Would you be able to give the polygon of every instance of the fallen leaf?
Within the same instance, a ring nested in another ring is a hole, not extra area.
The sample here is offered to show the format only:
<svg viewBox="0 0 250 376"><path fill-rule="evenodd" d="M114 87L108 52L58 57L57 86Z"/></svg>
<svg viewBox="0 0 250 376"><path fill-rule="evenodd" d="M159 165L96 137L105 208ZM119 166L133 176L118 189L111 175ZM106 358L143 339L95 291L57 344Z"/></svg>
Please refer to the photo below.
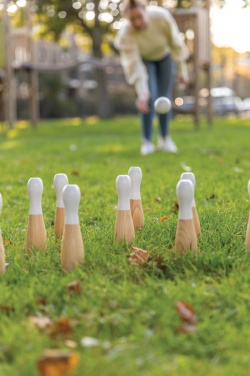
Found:
<svg viewBox="0 0 250 376"><path fill-rule="evenodd" d="M71 348L76 348L77 347L77 343L76 342L69 339L68 339L64 341L65 345Z"/></svg>
<svg viewBox="0 0 250 376"><path fill-rule="evenodd" d="M213 192L206 200L212 200L216 198L216 196Z"/></svg>
<svg viewBox="0 0 250 376"><path fill-rule="evenodd" d="M29 319L32 324L33 324L40 329L47 329L47 328L52 326L53 325L53 321L48 317L41 317L31 316Z"/></svg>
<svg viewBox="0 0 250 376"><path fill-rule="evenodd" d="M37 366L41 376L63 376L75 370L79 362L79 352L73 352L69 350L64 350L54 349L52 350L45 350L37 362Z"/></svg>
<svg viewBox="0 0 250 376"><path fill-rule="evenodd" d="M182 320L183 321L191 325L192 325L196 324L196 320L197 321L195 312L192 306L189 304L183 301L177 301L175 305L179 315Z"/></svg>
<svg viewBox="0 0 250 376"><path fill-rule="evenodd" d="M81 282L79 280L75 280L75 281L70 282L67 286L68 291L78 294L80 294L82 290Z"/></svg>
<svg viewBox="0 0 250 376"><path fill-rule="evenodd" d="M179 205L177 200L175 200L171 209L171 211L177 214L179 210Z"/></svg>
<svg viewBox="0 0 250 376"><path fill-rule="evenodd" d="M163 270L167 268L167 266L168 265L164 264L164 260L162 256L155 256L149 261L152 261L156 263L157 268Z"/></svg>
<svg viewBox="0 0 250 376"><path fill-rule="evenodd" d="M2 304L0 304L0 309L5 312L7 313L12 312L16 311L15 310L15 308L13 307Z"/></svg>
<svg viewBox="0 0 250 376"><path fill-rule="evenodd" d="M147 259L149 256L149 255L148 251L144 250L143 249L132 246L131 248L133 252L131 253L129 258L128 260L131 264L136 265L143 265L147 264Z"/></svg>
<svg viewBox="0 0 250 376"><path fill-rule="evenodd" d="M58 335L68 336L71 335L73 330L71 325L68 319L66 318L61 318L56 321L49 327L48 334L53 337L57 336Z"/></svg>
<svg viewBox="0 0 250 376"><path fill-rule="evenodd" d="M10 244L11 246L13 243L9 240L4 240L3 243L4 247L5 246Z"/></svg>
<svg viewBox="0 0 250 376"><path fill-rule="evenodd" d="M161 197L158 196L156 199L157 202L161 202L162 201Z"/></svg>
<svg viewBox="0 0 250 376"><path fill-rule="evenodd" d="M162 222L166 220L167 218L168 220L168 216L165 215L165 216L160 217L160 222Z"/></svg>
<svg viewBox="0 0 250 376"><path fill-rule="evenodd" d="M75 170L74 169L71 173L73 174L71 175L78 176L80 175L79 171Z"/></svg>
<svg viewBox="0 0 250 376"><path fill-rule="evenodd" d="M38 297L35 302L35 304L40 305L46 306L44 305L46 305L46 301L45 298L41 297Z"/></svg>
<svg viewBox="0 0 250 376"><path fill-rule="evenodd" d="M183 323L178 329L180 332L188 334L192 333L196 328L197 322L197 317L193 307L189 304L183 301L177 301L175 305L175 306L180 317Z"/></svg>

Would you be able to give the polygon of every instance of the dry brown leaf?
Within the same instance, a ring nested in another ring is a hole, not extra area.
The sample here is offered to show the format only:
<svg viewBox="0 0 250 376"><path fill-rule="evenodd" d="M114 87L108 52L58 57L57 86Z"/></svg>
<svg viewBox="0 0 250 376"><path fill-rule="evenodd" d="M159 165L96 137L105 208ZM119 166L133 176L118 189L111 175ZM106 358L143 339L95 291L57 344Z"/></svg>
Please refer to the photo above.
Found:
<svg viewBox="0 0 250 376"><path fill-rule="evenodd" d="M180 317L183 323L183 325L178 328L179 331L183 333L188 334L192 333L196 328L197 322L197 317L194 308L189 304L183 301L177 301L175 305L175 306Z"/></svg>
<svg viewBox="0 0 250 376"><path fill-rule="evenodd" d="M82 290L81 282L79 280L75 280L75 281L70 282L72 283L67 284L67 287L68 291L78 294L80 294Z"/></svg>
<svg viewBox="0 0 250 376"><path fill-rule="evenodd" d="M76 170L73 170L71 173L73 174L71 175L78 176L80 175L80 172Z"/></svg>
<svg viewBox="0 0 250 376"><path fill-rule="evenodd" d="M73 352L69 350L60 350L54 349L52 350L45 350L37 362L37 366L41 376L63 376L75 370L79 362L79 352Z"/></svg>
<svg viewBox="0 0 250 376"><path fill-rule="evenodd" d="M143 249L132 246L131 248L133 252L131 253L129 258L128 260L131 264L136 265L143 265L147 263L147 259L149 256L149 255L148 251L144 250Z"/></svg>
<svg viewBox="0 0 250 376"><path fill-rule="evenodd" d="M35 302L36 305L41 305L45 306L46 304L46 299L42 297L38 297Z"/></svg>
<svg viewBox="0 0 250 376"><path fill-rule="evenodd" d="M29 319L32 324L33 324L40 329L47 329L47 328L52 326L53 325L53 321L48 317L41 317L31 316Z"/></svg>
<svg viewBox="0 0 250 376"><path fill-rule="evenodd" d="M3 312L7 313L15 311L15 308L13 307L2 304L0 304L0 308Z"/></svg>
<svg viewBox="0 0 250 376"><path fill-rule="evenodd" d="M62 335L66 337L72 334L73 329L71 324L67 318L61 318L59 319L53 323L53 325L49 328L48 333L50 336L54 337L58 335Z"/></svg>
<svg viewBox="0 0 250 376"><path fill-rule="evenodd" d="M189 304L183 301L177 301L175 305L181 319L186 323L190 325L195 325L197 321L197 318L194 310L192 306Z"/></svg>
<svg viewBox="0 0 250 376"><path fill-rule="evenodd" d="M172 206L171 211L175 213L176 214L177 214L179 210L179 206L178 201L175 200Z"/></svg>

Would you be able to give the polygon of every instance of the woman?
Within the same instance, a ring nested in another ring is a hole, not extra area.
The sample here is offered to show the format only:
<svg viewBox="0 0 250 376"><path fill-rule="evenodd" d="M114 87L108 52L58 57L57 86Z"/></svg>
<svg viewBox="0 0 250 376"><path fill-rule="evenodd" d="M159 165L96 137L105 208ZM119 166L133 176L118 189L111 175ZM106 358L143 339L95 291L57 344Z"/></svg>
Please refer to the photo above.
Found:
<svg viewBox="0 0 250 376"><path fill-rule="evenodd" d="M155 148L152 142L152 123L154 115L154 108L153 104L156 98L161 96L165 96L171 99L173 86L175 77L175 68L177 64L177 72L181 83L186 85L188 82L188 76L185 61L188 56L187 48L182 40L176 23L168 10L158 6L146 6L142 0L127 0L124 11L127 21L119 31L115 39L115 46L120 52L122 66L128 83L134 85L137 96L136 105L141 117L143 140L141 148L141 154L146 155L154 152ZM160 136L158 142L158 149L170 152L176 152L177 148L175 144L169 136L169 123L171 116L171 112L164 114L158 114Z"/></svg>

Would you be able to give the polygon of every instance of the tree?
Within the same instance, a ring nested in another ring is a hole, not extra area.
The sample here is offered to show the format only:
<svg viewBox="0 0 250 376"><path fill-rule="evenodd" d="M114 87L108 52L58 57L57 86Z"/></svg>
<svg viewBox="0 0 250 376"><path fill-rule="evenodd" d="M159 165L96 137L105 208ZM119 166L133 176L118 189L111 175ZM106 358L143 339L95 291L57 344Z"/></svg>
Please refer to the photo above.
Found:
<svg viewBox="0 0 250 376"><path fill-rule="evenodd" d="M52 32L55 39L58 39L67 26L73 26L75 30L87 33L92 43L92 52L94 57L100 59L103 57L103 44L104 38L108 33L113 32L112 25L119 13L117 0L87 0L86 2L79 0L65 2L60 0L47 0L45 3L44 0L37 0L37 13L39 17L39 21L44 25L46 31ZM101 118L105 118L109 117L111 113L110 109L110 105L107 93L107 80L105 70L102 68L96 66L95 71L97 83L98 109L98 113Z"/></svg>
<svg viewBox="0 0 250 376"><path fill-rule="evenodd" d="M103 55L103 42L106 36L118 29L120 25L119 20L122 16L120 12L122 8L122 0L73 0L69 1L55 0L35 0L40 21L43 24L47 31L52 32L55 38L59 38L62 32L69 25L74 27L74 29L86 33L90 38L92 46L92 52L94 57L102 59ZM108 118L111 112L110 107L109 98L107 94L107 80L105 70L97 66L95 69L96 76L96 80L98 84L97 90L98 100L98 113L101 118ZM167 0L170 7L188 7L192 2L192 0ZM227 0L211 0L211 4L222 7L226 4ZM249 0L243 0L243 6L249 5ZM206 3L206 0L197 0L200 2Z"/></svg>

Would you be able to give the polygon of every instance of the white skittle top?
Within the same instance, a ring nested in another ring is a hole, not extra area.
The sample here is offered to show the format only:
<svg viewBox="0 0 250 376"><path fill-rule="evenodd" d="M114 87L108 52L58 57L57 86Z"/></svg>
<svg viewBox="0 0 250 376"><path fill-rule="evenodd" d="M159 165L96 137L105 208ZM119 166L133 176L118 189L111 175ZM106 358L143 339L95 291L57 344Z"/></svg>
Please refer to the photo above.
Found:
<svg viewBox="0 0 250 376"><path fill-rule="evenodd" d="M183 172L180 178L181 180L184 179L190 180L192 182L194 189L195 192L196 182L195 175L191 172L185 172L184 174ZM196 206L195 199L194 197L192 204L192 207L195 207Z"/></svg>
<svg viewBox="0 0 250 376"><path fill-rule="evenodd" d="M179 206L179 219L184 220L188 220L193 218L192 211L192 204L194 193L194 189L193 185L191 181L186 179L185 181L184 179L179 181L176 188L176 192L178 200Z"/></svg>
<svg viewBox="0 0 250 376"><path fill-rule="evenodd" d="M34 177L30 178L27 185L29 197L30 199L30 207L29 214L32 215L38 215L42 214L42 208L41 203L43 191L43 184L42 180L38 177Z"/></svg>
<svg viewBox="0 0 250 376"><path fill-rule="evenodd" d="M74 184L70 184L65 186L64 185L62 196L63 194L63 199L65 210L65 224L71 224L69 225L79 224L79 218L78 211L80 200L81 193L79 188L78 185Z"/></svg>
<svg viewBox="0 0 250 376"><path fill-rule="evenodd" d="M131 180L129 176L130 175L119 175L116 180L116 188L118 195L118 210L130 210L130 205L131 185Z"/></svg>
<svg viewBox="0 0 250 376"><path fill-rule="evenodd" d="M64 208L63 198L62 197L62 193L64 186L68 184L68 178L66 174L62 173L55 175L54 180L53 182L56 193L56 207L60 208Z"/></svg>
<svg viewBox="0 0 250 376"><path fill-rule="evenodd" d="M131 194L130 198L134 200L140 200L141 198L140 189L142 178L142 171L140 167L131 167L128 172L129 177L130 175L131 183Z"/></svg>

